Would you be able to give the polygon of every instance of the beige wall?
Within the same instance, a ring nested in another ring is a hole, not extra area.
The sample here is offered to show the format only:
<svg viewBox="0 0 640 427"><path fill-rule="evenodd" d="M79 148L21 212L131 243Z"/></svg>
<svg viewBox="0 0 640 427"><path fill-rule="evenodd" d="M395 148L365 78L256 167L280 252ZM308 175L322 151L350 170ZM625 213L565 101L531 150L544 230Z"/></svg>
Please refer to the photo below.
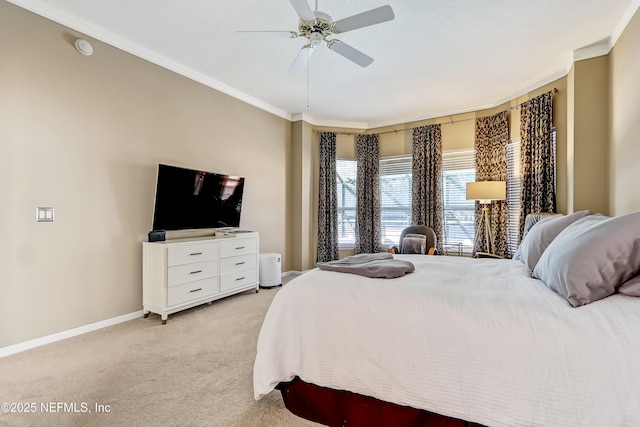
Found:
<svg viewBox="0 0 640 427"><path fill-rule="evenodd" d="M611 215L620 215L640 210L640 189L638 184L640 180L640 77L640 20L640 11L637 11L616 44L610 55L610 102L609 117L610 125L609 180L611 196L609 202Z"/></svg>
<svg viewBox="0 0 640 427"><path fill-rule="evenodd" d="M314 143L312 126L302 121L295 121L291 127L291 161L287 175L287 192L289 215L287 249L290 259L284 267L285 270L303 271L315 262L315 247L317 240L317 221L313 222L311 218L317 218L317 185L318 155L317 142Z"/></svg>
<svg viewBox="0 0 640 427"><path fill-rule="evenodd" d="M0 347L6 346L141 310L141 245L152 225L156 170L158 162L245 176L246 182L241 226L261 232L261 252L285 252L286 219L286 162L291 123L102 43L93 40L95 52L90 58L80 55L72 46L78 34L8 3L0 1L0 205L0 233L1 239L0 271ZM36 206L54 206L57 219L52 223L35 223Z"/></svg>
<svg viewBox="0 0 640 427"><path fill-rule="evenodd" d="M575 120L575 113L574 109L575 101L575 68L572 66L566 78L567 82L567 123L566 162L565 162L567 181L567 212L574 212L574 187L575 181L574 160L574 148L575 134L573 124Z"/></svg>
<svg viewBox="0 0 640 427"><path fill-rule="evenodd" d="M572 164L568 166L571 175L572 189L570 203L573 211L588 209L592 211L608 215L609 211L608 135L609 127L608 121L609 99L609 55L576 62L571 71L571 77L568 89L572 96L572 118L569 124L571 135L569 143Z"/></svg>

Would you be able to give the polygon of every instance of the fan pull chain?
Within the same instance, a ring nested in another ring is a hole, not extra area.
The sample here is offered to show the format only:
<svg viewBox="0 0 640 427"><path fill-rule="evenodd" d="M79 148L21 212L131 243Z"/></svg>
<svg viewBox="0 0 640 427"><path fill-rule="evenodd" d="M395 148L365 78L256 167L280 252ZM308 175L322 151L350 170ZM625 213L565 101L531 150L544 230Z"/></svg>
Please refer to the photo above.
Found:
<svg viewBox="0 0 640 427"><path fill-rule="evenodd" d="M309 112L310 110L309 94L310 92L309 87L310 89L310 64L311 50L309 50L314 48L310 46L307 50L307 56L308 54L307 63L307 91L306 96L307 100L306 105L306 111Z"/></svg>

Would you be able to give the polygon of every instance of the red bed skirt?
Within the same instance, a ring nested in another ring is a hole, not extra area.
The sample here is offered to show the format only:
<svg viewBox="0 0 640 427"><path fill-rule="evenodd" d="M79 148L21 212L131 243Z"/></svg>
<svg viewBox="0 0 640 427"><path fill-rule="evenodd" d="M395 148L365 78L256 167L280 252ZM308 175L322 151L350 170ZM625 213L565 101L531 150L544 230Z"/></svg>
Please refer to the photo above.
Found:
<svg viewBox="0 0 640 427"><path fill-rule="evenodd" d="M285 405L289 411L298 416L319 423L330 426L357 426L430 427L481 427L480 425L418 409L386 402L375 398L346 391L335 390L307 383L296 377L293 381L279 384L277 388L281 392Z"/></svg>

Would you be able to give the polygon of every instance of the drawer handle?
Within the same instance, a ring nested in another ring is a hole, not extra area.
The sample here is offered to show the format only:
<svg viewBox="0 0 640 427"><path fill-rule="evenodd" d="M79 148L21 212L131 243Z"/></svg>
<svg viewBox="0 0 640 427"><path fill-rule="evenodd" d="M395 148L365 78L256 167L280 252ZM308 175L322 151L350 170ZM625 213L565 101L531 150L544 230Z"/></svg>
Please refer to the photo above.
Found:
<svg viewBox="0 0 640 427"><path fill-rule="evenodd" d="M190 290L190 294L191 293L197 292L202 290L202 288L198 288L196 289Z"/></svg>
<svg viewBox="0 0 640 427"><path fill-rule="evenodd" d="M197 252L193 253L190 253L190 256L193 256L202 255L202 252Z"/></svg>
<svg viewBox="0 0 640 427"><path fill-rule="evenodd" d="M203 271L201 270L196 270L198 271L193 271L188 274L195 274L200 273Z"/></svg>
<svg viewBox="0 0 640 427"><path fill-rule="evenodd" d="M245 246L240 246L242 247L237 247L235 248L236 250L245 249Z"/></svg>
<svg viewBox="0 0 640 427"><path fill-rule="evenodd" d="M239 262L235 263L235 265L242 265L246 263L244 262Z"/></svg>
<svg viewBox="0 0 640 427"><path fill-rule="evenodd" d="M243 277L236 278L235 280L237 281L244 280L246 277L243 276Z"/></svg>

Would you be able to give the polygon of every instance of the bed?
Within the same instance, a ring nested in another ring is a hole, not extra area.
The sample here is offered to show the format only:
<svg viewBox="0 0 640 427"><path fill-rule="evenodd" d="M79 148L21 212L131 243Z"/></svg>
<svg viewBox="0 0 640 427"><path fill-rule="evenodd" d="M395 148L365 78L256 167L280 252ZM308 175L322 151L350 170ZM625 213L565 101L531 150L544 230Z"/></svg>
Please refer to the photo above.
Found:
<svg viewBox="0 0 640 427"><path fill-rule="evenodd" d="M284 286L274 298L260 332L254 369L254 393L257 400L279 388L290 411L327 425L388 425L383 414L376 405L415 412L406 421L392 425L426 425L433 415L435 425L541 426L640 425L640 298L617 293L575 308L565 297L532 276L526 264L518 260L482 259L443 256L393 255L415 265L415 272L393 279L379 279L318 269L309 271ZM365 421L336 400L345 394L365 412L368 407L376 422Z"/></svg>

